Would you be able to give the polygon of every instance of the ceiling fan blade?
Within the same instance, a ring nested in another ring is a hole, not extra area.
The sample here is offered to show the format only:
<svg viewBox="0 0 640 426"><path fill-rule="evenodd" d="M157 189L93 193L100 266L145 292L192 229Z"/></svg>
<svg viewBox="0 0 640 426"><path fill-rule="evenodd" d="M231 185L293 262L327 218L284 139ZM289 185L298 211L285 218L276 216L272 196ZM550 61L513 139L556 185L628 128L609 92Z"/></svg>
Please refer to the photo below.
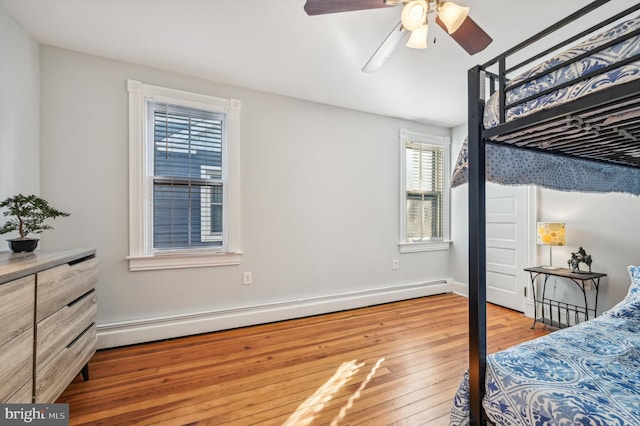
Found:
<svg viewBox="0 0 640 426"><path fill-rule="evenodd" d="M400 43L408 32L403 26L401 22L399 22L388 35L369 60L362 69L363 72L370 73L376 71L384 64Z"/></svg>
<svg viewBox="0 0 640 426"><path fill-rule="evenodd" d="M371 9L390 7L396 6L384 4L384 0L307 0L304 9L307 14L311 16L315 15L335 13Z"/></svg>
<svg viewBox="0 0 640 426"><path fill-rule="evenodd" d="M471 55L473 55L485 49L493 40L491 37L468 16L467 16L460 27L452 34L449 35L466 51ZM436 19L437 24L448 33L446 27L438 16Z"/></svg>

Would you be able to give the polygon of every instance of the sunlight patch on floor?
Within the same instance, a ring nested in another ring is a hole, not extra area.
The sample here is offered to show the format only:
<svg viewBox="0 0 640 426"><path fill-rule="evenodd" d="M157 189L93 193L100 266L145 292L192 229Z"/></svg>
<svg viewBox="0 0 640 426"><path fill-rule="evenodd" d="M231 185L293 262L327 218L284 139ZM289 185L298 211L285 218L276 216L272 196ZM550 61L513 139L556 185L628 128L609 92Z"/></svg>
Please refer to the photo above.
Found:
<svg viewBox="0 0 640 426"><path fill-rule="evenodd" d="M365 363L358 363L356 359L351 361L342 363L331 378L316 390L311 396L301 403L282 426L302 426L309 425L313 420L316 414L321 411L327 402L330 401L334 394L342 388L359 370ZM337 426L338 422L344 418L348 410L352 407L355 400L359 398L362 391L366 386L384 360L384 358L380 358L356 391L341 409L338 415L333 420L331 426Z"/></svg>
<svg viewBox="0 0 640 426"><path fill-rule="evenodd" d="M369 373L366 378L361 384L354 394L350 397L347 403L341 409L338 416L332 420L331 426L337 426L339 421L343 419L346 415L347 411L353 406L354 401L360 397L362 391L374 375L381 364L385 359L381 357L376 363Z"/></svg>

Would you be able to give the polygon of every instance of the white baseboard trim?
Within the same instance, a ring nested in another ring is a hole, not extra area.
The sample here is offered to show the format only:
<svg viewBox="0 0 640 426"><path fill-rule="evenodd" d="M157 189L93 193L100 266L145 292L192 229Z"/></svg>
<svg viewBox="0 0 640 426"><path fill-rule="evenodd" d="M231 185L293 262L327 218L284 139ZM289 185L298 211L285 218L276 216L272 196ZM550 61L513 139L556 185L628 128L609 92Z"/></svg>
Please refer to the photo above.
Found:
<svg viewBox="0 0 640 426"><path fill-rule="evenodd" d="M532 300L526 299L524 303L524 315L528 317L533 318L534 316L534 305Z"/></svg>
<svg viewBox="0 0 640 426"><path fill-rule="evenodd" d="M451 285L453 293L466 297L470 296L469 295L469 289L467 284L458 282L453 280L454 279L451 279L447 281Z"/></svg>
<svg viewBox="0 0 640 426"><path fill-rule="evenodd" d="M97 348L101 349L184 336L265 323L339 311L425 296L452 292L452 287L446 279L437 281L418 283L354 292L250 306L138 320L101 324L97 325Z"/></svg>
<svg viewBox="0 0 640 426"><path fill-rule="evenodd" d="M467 284L454 281L452 279L447 281L451 287L451 291L455 294L457 294L468 298L469 296L468 286ZM533 301L530 299L524 299L524 310L523 314L528 317L533 318L534 309L533 306Z"/></svg>

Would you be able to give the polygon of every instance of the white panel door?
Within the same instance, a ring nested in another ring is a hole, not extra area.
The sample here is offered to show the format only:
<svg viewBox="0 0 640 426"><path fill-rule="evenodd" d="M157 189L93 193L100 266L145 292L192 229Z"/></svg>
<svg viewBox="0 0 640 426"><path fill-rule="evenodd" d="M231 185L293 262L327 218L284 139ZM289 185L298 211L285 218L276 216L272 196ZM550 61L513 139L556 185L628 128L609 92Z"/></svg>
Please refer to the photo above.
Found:
<svg viewBox="0 0 640 426"><path fill-rule="evenodd" d="M487 250L487 301L522 312L524 311L524 290L527 278L523 270L527 265L528 254L527 245L527 239L529 200L528 188L523 186L503 186L487 183L486 192L486 210L487 224L486 228Z"/></svg>

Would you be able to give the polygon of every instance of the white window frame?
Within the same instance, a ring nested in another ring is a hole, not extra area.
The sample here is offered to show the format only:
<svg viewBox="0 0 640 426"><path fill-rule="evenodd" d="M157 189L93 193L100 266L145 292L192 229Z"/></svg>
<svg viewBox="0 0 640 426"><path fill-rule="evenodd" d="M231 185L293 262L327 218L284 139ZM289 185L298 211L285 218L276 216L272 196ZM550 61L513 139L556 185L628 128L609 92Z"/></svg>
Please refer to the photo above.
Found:
<svg viewBox="0 0 640 426"><path fill-rule="evenodd" d="M239 187L240 183L239 157L240 153L240 116L241 104L240 100L229 98L221 98L145 84L135 80L127 80L127 87L129 98L129 244L129 267L131 271L233 265L239 264L241 256L240 201ZM224 113L227 138L223 145L223 247L171 250L155 250L152 243L153 221L152 197L153 193L153 182L150 177L153 169L153 143L149 148L147 134L149 130L147 108L147 100L217 112Z"/></svg>
<svg viewBox="0 0 640 426"><path fill-rule="evenodd" d="M450 182L451 142L449 137L430 135L401 129L400 134L400 238L398 245L401 253L443 250L448 250L450 245ZM443 146L444 152L443 213L443 238L430 240L412 241L407 238L406 231L406 148L407 142L413 141L432 145Z"/></svg>
<svg viewBox="0 0 640 426"><path fill-rule="evenodd" d="M201 237L203 241L213 242L214 241L223 241L223 235L215 235L211 228L211 222L203 218L212 218L211 203L212 187L201 187L201 204L202 232ZM215 172L221 172L222 168L215 166L201 166L201 177L204 178L210 177ZM227 224L223 222L223 230ZM224 199L223 201L223 210L224 208Z"/></svg>

